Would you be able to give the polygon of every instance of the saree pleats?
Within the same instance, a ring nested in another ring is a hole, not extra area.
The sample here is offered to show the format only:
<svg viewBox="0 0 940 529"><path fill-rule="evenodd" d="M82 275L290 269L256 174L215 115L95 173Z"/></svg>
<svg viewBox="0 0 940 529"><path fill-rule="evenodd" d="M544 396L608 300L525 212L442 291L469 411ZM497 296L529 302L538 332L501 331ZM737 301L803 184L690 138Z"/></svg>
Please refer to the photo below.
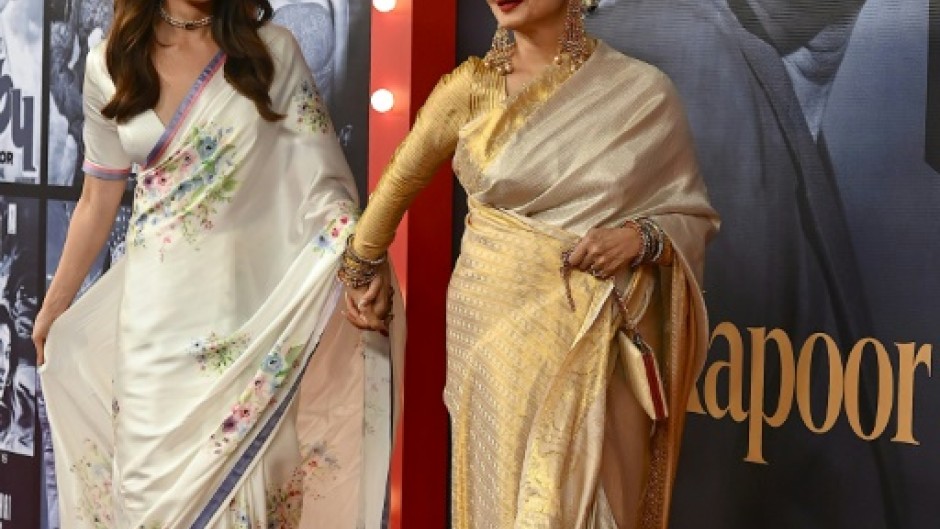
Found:
<svg viewBox="0 0 940 529"><path fill-rule="evenodd" d="M560 240L495 209L475 206L468 221L461 255L450 286L448 298L448 374L445 398L453 419L454 525L458 529L493 527L577 527L592 505L603 438L605 395L610 368L609 337L613 323L609 295L611 287L580 273L569 278L575 310L569 306L565 284L559 271L560 253L572 243L570 236Z"/></svg>

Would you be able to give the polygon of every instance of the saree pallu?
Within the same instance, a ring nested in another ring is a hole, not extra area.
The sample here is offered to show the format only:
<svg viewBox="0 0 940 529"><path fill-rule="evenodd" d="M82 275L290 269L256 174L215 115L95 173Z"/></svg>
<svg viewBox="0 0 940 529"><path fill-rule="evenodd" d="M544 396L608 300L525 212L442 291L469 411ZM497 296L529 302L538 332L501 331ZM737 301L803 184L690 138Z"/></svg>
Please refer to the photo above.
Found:
<svg viewBox="0 0 940 529"><path fill-rule="evenodd" d="M236 92L219 72L225 57L217 56L199 78L138 175L125 257L54 323L47 345L47 359L41 373L52 431L63 529L296 528L376 528L381 527L391 438L391 365L388 339L353 329L337 311L341 288L335 278L345 241L356 225L354 186L322 103L295 43L286 31L269 26L261 29L276 61L271 103L287 117L278 123L261 120L252 102ZM104 147L95 142L88 151L97 155ZM86 166L106 172L100 163Z"/></svg>

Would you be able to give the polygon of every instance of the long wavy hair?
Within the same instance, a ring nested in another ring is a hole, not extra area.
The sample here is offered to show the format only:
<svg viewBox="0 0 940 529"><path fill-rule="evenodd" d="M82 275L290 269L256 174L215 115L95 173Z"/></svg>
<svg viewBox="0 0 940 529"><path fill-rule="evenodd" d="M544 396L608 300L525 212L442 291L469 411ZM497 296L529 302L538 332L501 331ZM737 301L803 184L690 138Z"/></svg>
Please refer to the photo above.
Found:
<svg viewBox="0 0 940 529"><path fill-rule="evenodd" d="M155 31L159 18L160 0L115 0L115 12L106 47L106 65L116 88L115 95L101 111L104 116L122 123L139 114L156 106L160 96L160 81L151 57L157 43ZM253 101L259 113L265 120L276 121L284 117L273 110L269 92L274 75L274 63L266 45L257 30L273 16L273 10L269 0L216 0L213 4L212 34L215 41L227 56L224 68L225 78L238 92Z"/></svg>

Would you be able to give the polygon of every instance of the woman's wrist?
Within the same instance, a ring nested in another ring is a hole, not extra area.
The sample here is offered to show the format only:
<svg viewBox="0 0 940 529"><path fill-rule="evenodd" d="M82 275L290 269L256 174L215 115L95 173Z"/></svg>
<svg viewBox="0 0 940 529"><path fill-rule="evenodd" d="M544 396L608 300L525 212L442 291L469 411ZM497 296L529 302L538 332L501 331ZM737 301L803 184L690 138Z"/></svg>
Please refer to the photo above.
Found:
<svg viewBox="0 0 940 529"><path fill-rule="evenodd" d="M62 313L68 308L70 301L66 301L63 296L57 296L51 290L44 299L40 310L49 315L57 315Z"/></svg>
<svg viewBox="0 0 940 529"><path fill-rule="evenodd" d="M352 234L347 240L346 247L342 257L341 266L337 276L340 281L349 288L354 289L362 288L370 284L376 276L381 268L387 264L387 255L383 254L374 259L368 259L358 254L354 249L354 236Z"/></svg>
<svg viewBox="0 0 940 529"><path fill-rule="evenodd" d="M640 218L631 219L624 223L623 227L635 231L639 239L639 248L630 264L633 268L646 264L658 264L665 256L668 244L665 234L659 226L653 221L647 217L638 217Z"/></svg>

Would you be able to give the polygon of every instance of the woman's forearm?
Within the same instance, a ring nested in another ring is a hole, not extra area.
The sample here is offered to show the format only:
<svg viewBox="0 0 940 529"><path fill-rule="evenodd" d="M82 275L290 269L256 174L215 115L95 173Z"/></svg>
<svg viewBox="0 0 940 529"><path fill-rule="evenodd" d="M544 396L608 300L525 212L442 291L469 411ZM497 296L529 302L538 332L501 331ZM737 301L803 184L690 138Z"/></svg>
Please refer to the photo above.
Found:
<svg viewBox="0 0 940 529"><path fill-rule="evenodd" d="M109 236L125 186L124 182L103 181L92 178L85 178L86 186L72 216L61 258L44 302L44 308L57 312L62 312L67 308L78 292L93 263Z"/></svg>

